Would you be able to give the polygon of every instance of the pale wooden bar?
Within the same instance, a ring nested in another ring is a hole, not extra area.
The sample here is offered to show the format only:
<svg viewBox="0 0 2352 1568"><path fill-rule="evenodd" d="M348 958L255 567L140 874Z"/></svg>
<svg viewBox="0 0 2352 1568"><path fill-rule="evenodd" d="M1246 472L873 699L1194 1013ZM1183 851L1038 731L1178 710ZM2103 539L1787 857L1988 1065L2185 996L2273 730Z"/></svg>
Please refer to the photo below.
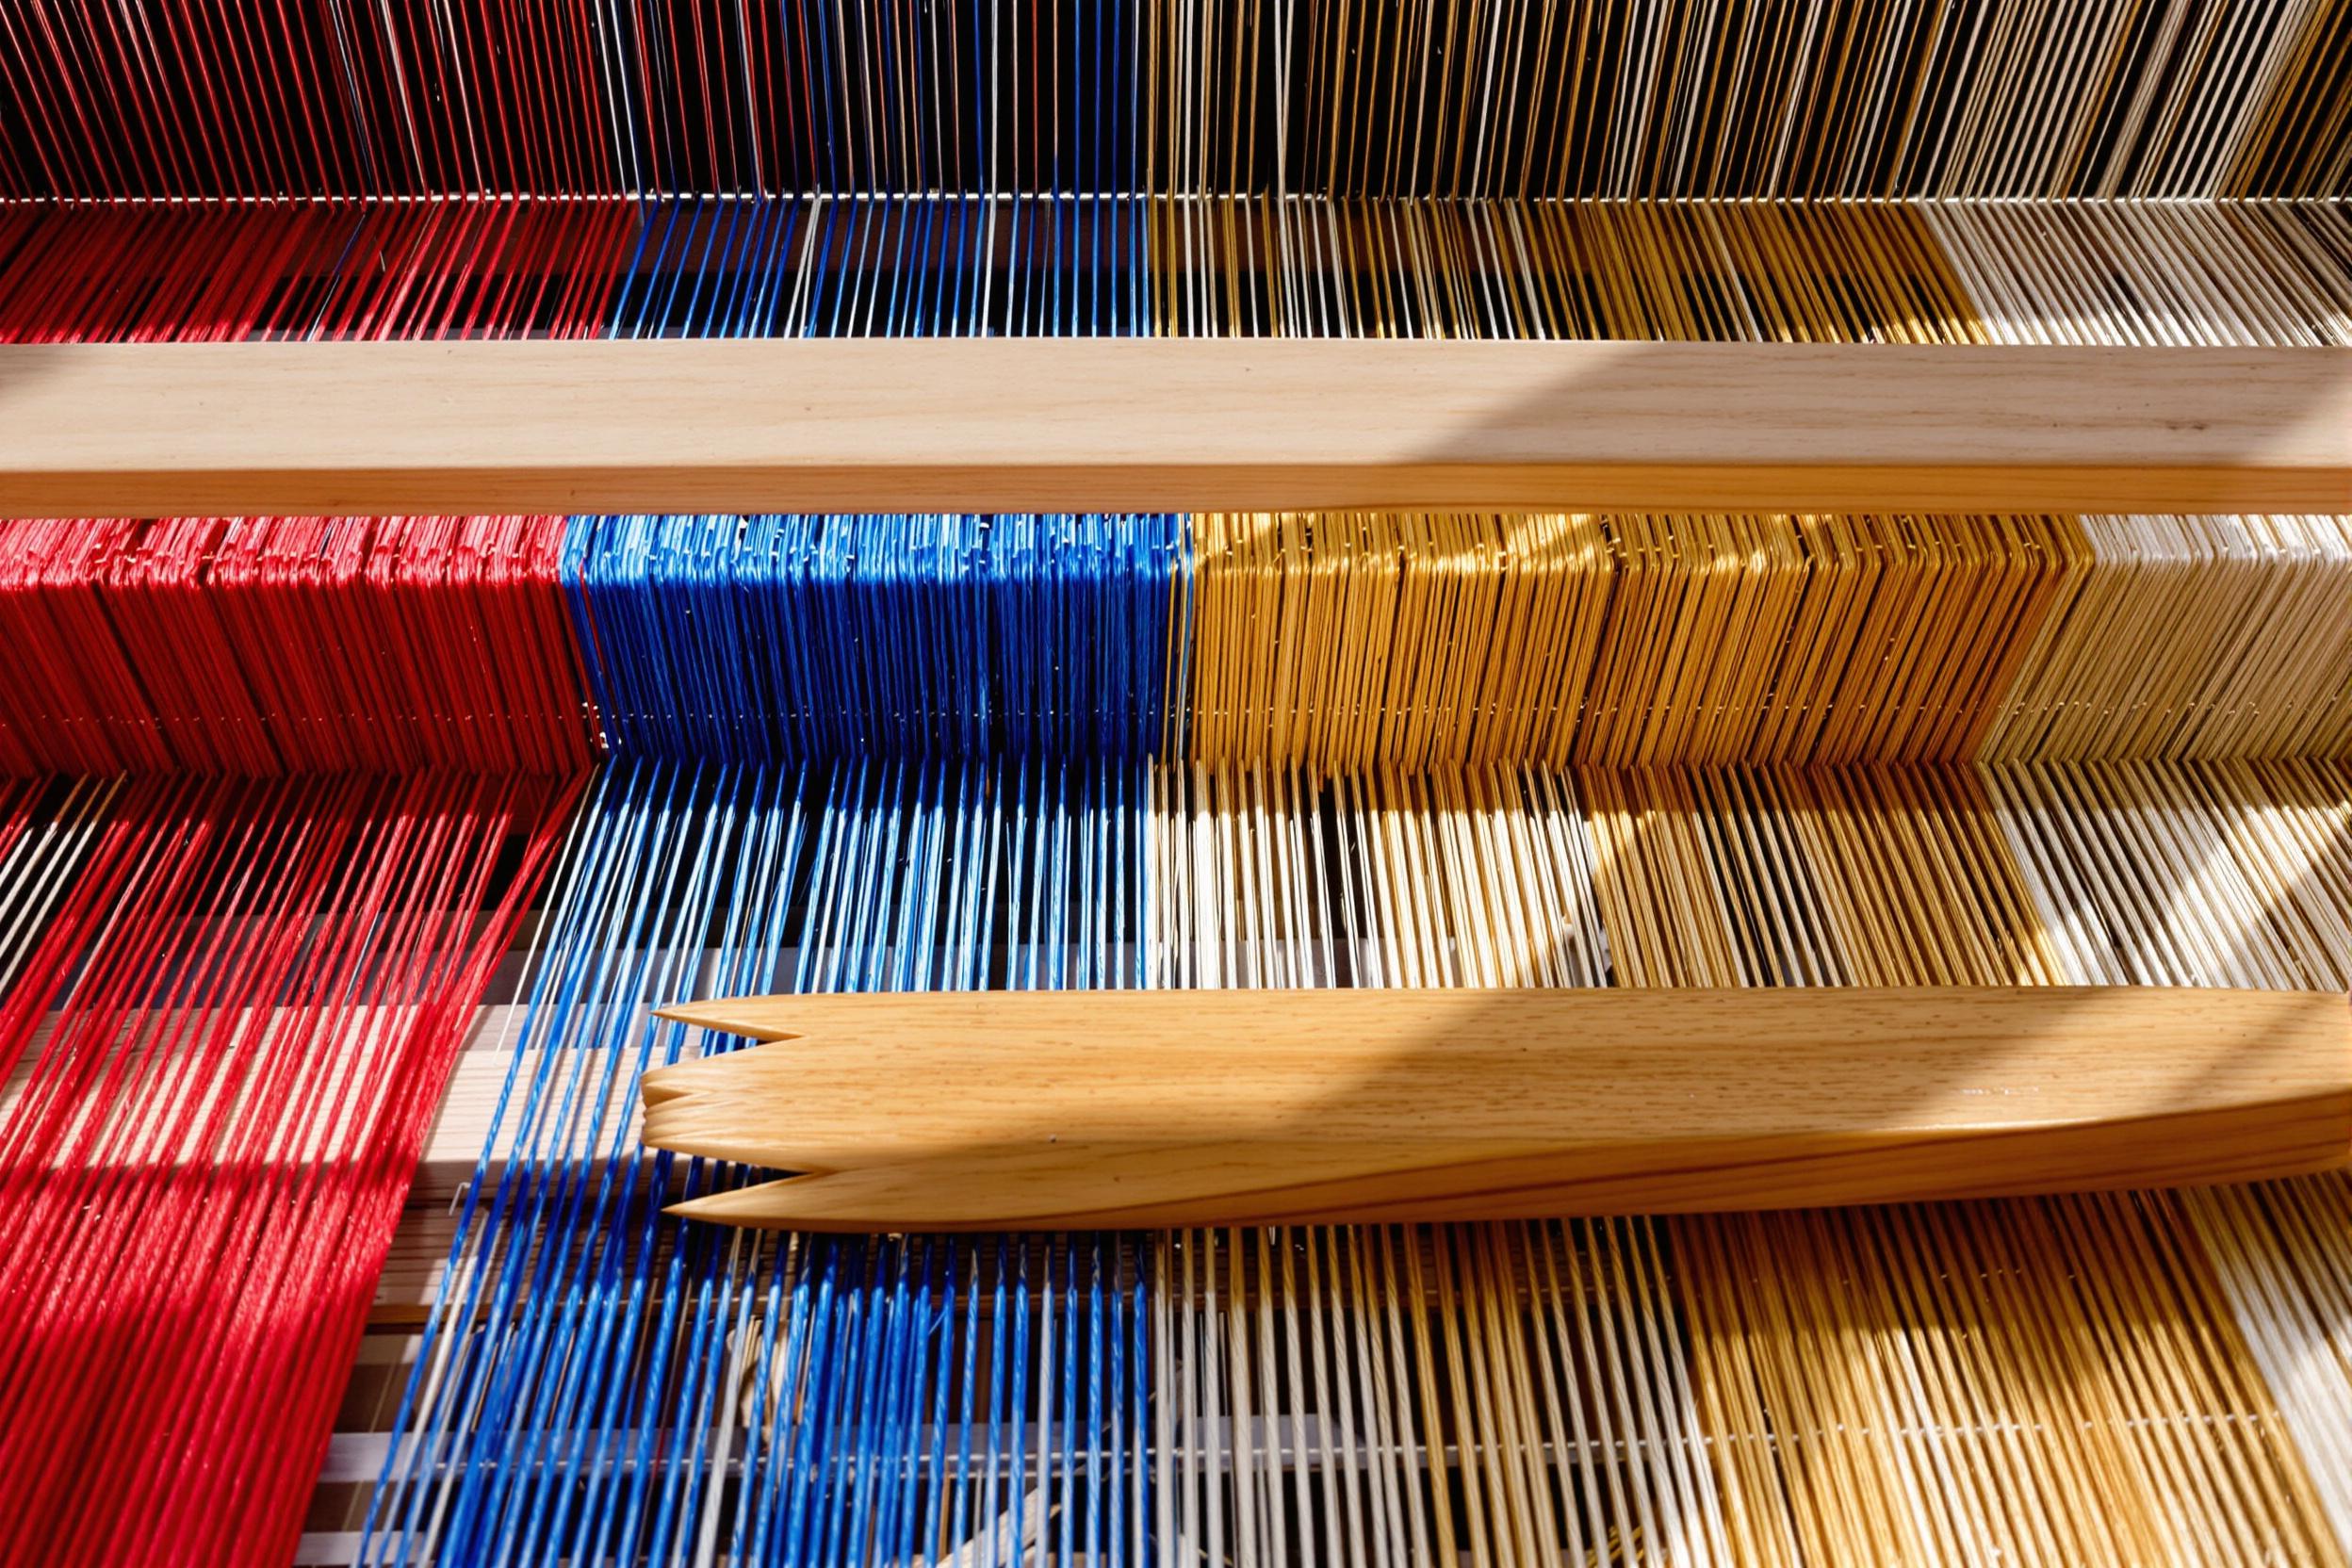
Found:
<svg viewBox="0 0 2352 1568"><path fill-rule="evenodd" d="M412 1201L444 1205L462 1193L477 1173L515 1059L511 1046L526 1010L521 1004L501 1004L478 1007L465 1045L454 1058L423 1144L410 1194ZM627 1149L635 1150L639 1095L634 1073L619 1072L600 1104L609 1145L616 1133ZM0 1124L5 1124L38 1069L57 1021L54 1013L38 1024L24 1054L0 1086ZM309 1147L299 1144L286 1152L289 1158L314 1157L317 1147L340 1147L347 1126L338 1117L309 1132ZM491 1152L489 1169L493 1178L504 1166L520 1111L517 1102L508 1107L504 1140ZM596 1095L584 1086L572 1099L575 1126L600 1113ZM348 1029L356 1049L365 1050L369 1009L353 1009ZM594 1085L602 1063L602 1052L589 1049L573 1057L589 1065L580 1082ZM160 1162L171 1157L147 1149L127 1156L132 1163ZM544 1054L536 1052L526 1072L544 1068Z"/></svg>
<svg viewBox="0 0 2352 1568"><path fill-rule="evenodd" d="M2295 1174L2341 1164L2352 1150L2352 1014L2339 993L2153 988L1842 988L1738 989L1370 989L795 996L682 1004L662 1015L776 1043L649 1071L643 1079L646 1143L802 1175L690 1200L675 1212L731 1223L812 1230L984 1230L1419 1221L1773 1208L2214 1183Z"/></svg>
<svg viewBox="0 0 2352 1568"><path fill-rule="evenodd" d="M1562 509L2242 512L2352 510L2352 350L1135 339L0 346L0 516L508 512L1246 510L1317 507Z"/></svg>

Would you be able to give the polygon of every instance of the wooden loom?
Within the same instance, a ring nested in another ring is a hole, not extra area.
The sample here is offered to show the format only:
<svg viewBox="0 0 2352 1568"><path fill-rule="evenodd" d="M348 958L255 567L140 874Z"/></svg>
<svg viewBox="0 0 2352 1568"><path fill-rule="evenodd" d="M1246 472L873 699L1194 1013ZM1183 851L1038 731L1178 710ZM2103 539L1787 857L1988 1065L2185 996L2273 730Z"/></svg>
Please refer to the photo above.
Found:
<svg viewBox="0 0 2352 1568"><path fill-rule="evenodd" d="M725 712L710 683L662 686L587 566L522 635L454 607L528 596L593 519L443 551L437 533L317 581L133 522L86 561L41 534L11 574L19 691L0 696L0 755L18 772L152 776L0 790L0 976L20 1054L0 1102L10 1192L59 1184L37 1223L97 1293L96 1244L74 1250L90 1194L148 1164L135 1096L79 1108L115 1041L277 1041L270 1081L309 1117L237 1146L280 1171L418 1146L307 1533L293 1531L314 1455L232 1448L194 1417L143 1439L104 1398L76 1444L148 1442L120 1519L71 1516L69 1355L0 1430L17 1465L0 1496L48 1555L309 1560L529 1556L626 1513L612 1478L661 1476L616 1556L658 1560L2342 1560L2352 1554L2345 1185L2336 1174L2183 1192L1562 1224L1390 1224L1451 1218L1440 1197L1397 1208L1053 1200L1020 1209L1024 1229L1151 1223L1149 1235L858 1243L672 1228L659 1200L774 1223L993 1228L1019 1205L930 1178L857 1213L785 1212L752 1173L641 1158L629 1115L646 1092L780 1070L789 1093L831 1083L770 1051L659 1065L716 1043L645 1021L746 1021L703 998L771 988L1144 984L1159 995L1025 998L1138 1037L1182 990L1220 1038L1368 1009L1355 1046L1429 1015L1597 1008L1625 1038L1611 1136L1642 1135L1660 1009L1794 1031L1717 1113L1768 1137L1868 1135L1936 1119L1876 1055L1854 1059L1848 1026L1894 1053L1925 1012L2085 1009L2054 1165L1975 1161L1741 1188L1742 1201L1880 1200L2230 1180L2317 1169L2346 1144L2343 989L2352 980L2352 263L2341 7L2190 18L2108 41L2145 92L2039 139L2068 102L2067 75L2020 65L2050 8L2014 7L1980 45L1855 21L1847 59L1923 52L1910 104L1925 129L1899 155L1838 131L1852 116L1756 57L1750 89L1817 114L1775 164L1728 115L1671 174L1527 161L1456 141L1487 118L1532 150L1540 106L1584 104L1553 24L1592 29L1594 68L1642 74L1630 35L1605 17L1497 7L1494 38L1312 7L1316 72L1222 99L1183 74L1276 68L1234 42L1264 21L1138 7L1138 92L1201 140L1146 174L1138 221L1155 272L1152 341L117 343L112 338L566 335L482 306L543 275L551 298L605 266L682 295L781 239L700 209L640 229L635 260L596 261L619 220L592 202L509 213L484 191L957 192L1061 188L1019 132L1015 172L794 163L790 137L730 172L723 137L648 129L645 170L491 170L546 147L609 156L556 93L515 134L442 148L433 118L462 111L389 73L305 143L199 172L159 139L164 100L79 133L36 122L115 42L10 46L0 515L1218 507L1135 601L1157 604L1140 797L1075 779L1118 747L1005 738L1017 711L988 679L865 698L797 750L741 737L821 730L782 679ZM106 824L261 825L258 847L133 884L159 922L207 923L215 887L269 886L270 822L294 852L285 920L335 927L355 874L316 825L396 846L399 823L451 814L482 930L382 954L340 932L366 995L255 996L140 1018L132 991L93 1003L76 970L137 975L143 961L78 877ZM1133 884L1071 862L1070 975L1040 980L1047 876L994 846L1014 824L1118 823ZM790 264L809 278L1018 273L1021 262L893 237L880 199ZM1486 61L1494 114L1438 112L1409 156L1359 59ZM508 1444L437 1415L609 1354L618 1416L514 1402ZM294 80L305 46L366 77L406 24L331 8L344 32L253 36ZM889 1323L906 1398L849 1412L804 1391ZM262 1498L166 1510L189 1432L274 1481ZM681 1324L594 1299L597 1275L545 1257L611 1257L645 1226L644 1272ZM901 978L921 921L998 900L993 947ZM415 194L347 234L208 197ZM1153 1054L1190 1138L1217 1131L1217 1045ZM549 791L433 796L431 772L558 774L616 758L576 808ZM1287 93L1372 116L1278 143L1219 119ZM916 1456L949 1427L926 1403L983 1386L1005 1413L980 1424L1006 1451ZM859 860L937 878L887 939L865 931ZM1720 1205L1642 1184L1524 1207L1638 1217ZM423 257L342 328L353 254ZM543 20L505 14L499 56L460 28L448 60L493 78ZM780 1004L895 1018L992 1016L966 999ZM801 1147L657 1126L652 1140L793 1165ZM2024 106L1940 119L1981 58ZM1499 257L1533 255L1522 316L1459 302L1502 286ZM819 770L786 798L684 763ZM191 776L320 776L260 805ZM646 122L710 110L710 79L645 96ZM923 739L911 714L988 715L977 743ZM264 694L226 713L187 647ZM746 78L793 9L739 22ZM189 603L219 607L203 637L142 629ZM1428 1106L1459 1079L1433 1058L1397 1092ZM474 976L416 1007L392 975ZM1439 278L1410 308L1381 293L1387 272ZM172 87L144 65L104 78L137 95ZM1110 646L1132 604L1070 635Z"/></svg>

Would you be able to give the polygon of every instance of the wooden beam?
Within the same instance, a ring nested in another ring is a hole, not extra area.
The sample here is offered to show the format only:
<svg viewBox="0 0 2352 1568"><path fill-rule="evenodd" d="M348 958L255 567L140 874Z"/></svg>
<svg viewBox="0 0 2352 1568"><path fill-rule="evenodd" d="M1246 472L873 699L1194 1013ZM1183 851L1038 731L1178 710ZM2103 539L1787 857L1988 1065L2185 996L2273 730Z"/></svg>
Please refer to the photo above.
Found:
<svg viewBox="0 0 2352 1568"><path fill-rule="evenodd" d="M1723 510L2352 510L2352 351L1384 341L1037 340L703 341L23 346L0 348L0 515L760 510L1184 510L1322 507Z"/></svg>
<svg viewBox="0 0 2352 1568"><path fill-rule="evenodd" d="M1859 1049L1864 1084L1888 1089L1906 1116L1934 1109L1918 1077L1900 1082L1886 1070L1919 1041L1949 1040L1952 1028L1931 1037L1929 1024L1974 1017L1977 1030L2092 1049L2090 1069L2066 1077L2064 1102L2037 1100L2029 1110L2046 1118L2104 1100L2109 1113L2123 1103L2099 1073L2113 1068L2132 1092L2173 1095L2173 1115L2243 1095L2245 1084L2278 1086L2281 1073L2313 1069L2314 1058L2299 1054L2314 1037L2295 1028L2270 1033L2279 1020L2319 1030L2318 1082L2352 1081L2352 1021L2342 996L2154 988L1883 992L1846 988L1810 991L1212 992L801 997L689 1004L667 1011L710 1026L760 1034L799 1027L847 1039L852 1078L868 1072L861 1031L883 1028L897 1045L922 1053L924 1020L944 1013L950 1029L982 1035L1109 1032L1128 1040L1168 1036L1153 1047L1193 1085L1223 1083L1199 1077L1200 1032L1240 1041L1282 1025L1292 1008L1321 1017L1365 1009L1370 1021L1348 1026L1356 1052L1403 1034L1419 1040L1508 1025L1527 1032L1563 1007L1589 1021L1578 1028L1612 1027L1616 1008L1664 1008L1668 1021L1643 1015L1638 1050L1658 1059L1661 1038L1694 1038L1722 1009L1743 1041L1780 1032L1765 1069L1810 1104ZM515 1004L479 1008L444 1089L415 1173L411 1202L439 1211L471 1181L507 1082L524 1009ZM727 1057L746 1067L673 1069L673 1082L705 1073L783 1071L793 1084L795 1127L807 1134L822 1127L824 1077L825 1054L805 1043L797 1051ZM2294 1162L2310 1150L2284 1135L2262 1146L2181 1143L2180 1160ZM604 1127L635 1147L643 1119L638 1082L616 1073L603 1103ZM0 1087L0 1123L7 1122L44 1052L57 1016L49 1016ZM594 1113L603 1054L588 1050L573 1110L581 1126ZM1971 1060L1945 1055L1940 1064L2024 1077L2032 1054ZM2312 1086L2309 1083L2273 1103L2291 1133ZM2027 1101L2003 1094L1984 1114L2027 1115ZM1790 1044L1824 1016L1829 1045ZM1871 1030L1900 1037L1879 1053L1867 1044ZM852 1121L864 1128L866 1101L856 1100ZM768 1151L765 1163L790 1165L782 1151ZM1735 1108L1772 1103L1760 1091ZM1970 1168L1972 1180L1989 1181L1989 1168ZM1040 1009L1060 1021L1037 1026Z"/></svg>
<svg viewBox="0 0 2352 1568"><path fill-rule="evenodd" d="M517 1037L524 1008L516 1004L479 1007L463 1049L457 1054L428 1132L410 1194L412 1202L444 1206L473 1179L514 1060L511 1051L500 1047ZM12 1071L0 1084L0 1125L5 1125L28 1086L53 1034L57 1016L53 1012L37 1024L32 1037ZM618 1072L605 1100L605 1130L624 1129L629 1147L634 1147L639 1116L635 1075ZM596 1110L592 1086L604 1055L600 1049L588 1051L590 1075L574 1097L574 1112L581 1127ZM131 1156L134 1162L166 1163L172 1156L160 1151L143 1150ZM367 1020L356 1012L349 1024L353 1038L366 1038ZM315 1135L321 1139L340 1136L343 1126L337 1122ZM510 1142L517 1108L508 1106ZM494 1173L503 1166L503 1150L491 1165Z"/></svg>
<svg viewBox="0 0 2352 1568"><path fill-rule="evenodd" d="M1030 992L796 996L691 1003L659 1014L776 1043L650 1070L641 1080L647 1144L802 1175L692 1200L672 1212L722 1222L825 1231L1072 1229L1532 1218L1564 1215L1774 1208L2253 1180L2333 1167L2352 1153L2352 1016L2340 993L2152 988L1839 988L1734 989L1596 988Z"/></svg>

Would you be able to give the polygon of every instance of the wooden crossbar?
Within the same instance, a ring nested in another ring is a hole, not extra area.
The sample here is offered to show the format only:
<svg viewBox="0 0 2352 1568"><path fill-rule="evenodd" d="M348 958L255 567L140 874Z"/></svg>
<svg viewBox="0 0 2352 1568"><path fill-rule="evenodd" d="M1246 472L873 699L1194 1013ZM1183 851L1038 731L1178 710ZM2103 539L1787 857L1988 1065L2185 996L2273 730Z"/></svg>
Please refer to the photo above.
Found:
<svg viewBox="0 0 2352 1568"><path fill-rule="evenodd" d="M741 341L0 346L0 516L514 512L1262 510L1316 507L1805 511L2352 511L2352 350L1372 341L1050 340Z"/></svg>
<svg viewBox="0 0 2352 1568"><path fill-rule="evenodd" d="M673 1212L732 1223L811 1230L1045 1230L1515 1218L1789 1207L2246 1180L2334 1167L2352 1150L2352 1034L2341 995L2156 987L1801 988L1308 989L796 995L680 1004L660 1015L776 1043L658 1069L641 1079L646 1144L800 1175L694 1199Z"/></svg>

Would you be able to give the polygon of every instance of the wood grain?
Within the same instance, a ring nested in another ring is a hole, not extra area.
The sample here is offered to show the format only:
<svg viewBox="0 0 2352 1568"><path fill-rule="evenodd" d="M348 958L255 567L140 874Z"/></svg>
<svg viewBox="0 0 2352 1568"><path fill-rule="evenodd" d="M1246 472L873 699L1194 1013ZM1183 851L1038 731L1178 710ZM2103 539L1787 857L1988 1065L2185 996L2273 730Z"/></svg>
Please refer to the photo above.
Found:
<svg viewBox="0 0 2352 1568"><path fill-rule="evenodd" d="M1528 342L1084 340L709 341L0 346L0 515L630 511L1220 509L1429 507L1829 510L2335 511L2352 509L2352 350Z"/></svg>
<svg viewBox="0 0 2352 1568"><path fill-rule="evenodd" d="M680 1206L681 1214L742 1224L824 1230L938 1230L1476 1218L1761 1208L2241 1180L2327 1168L2352 1152L2352 1020L2335 993L2136 988L1842 988L1832 989L1559 989L1021 993L773 998L683 1004L663 1015L777 1043L660 1070L643 1078L647 1144L805 1174Z"/></svg>

